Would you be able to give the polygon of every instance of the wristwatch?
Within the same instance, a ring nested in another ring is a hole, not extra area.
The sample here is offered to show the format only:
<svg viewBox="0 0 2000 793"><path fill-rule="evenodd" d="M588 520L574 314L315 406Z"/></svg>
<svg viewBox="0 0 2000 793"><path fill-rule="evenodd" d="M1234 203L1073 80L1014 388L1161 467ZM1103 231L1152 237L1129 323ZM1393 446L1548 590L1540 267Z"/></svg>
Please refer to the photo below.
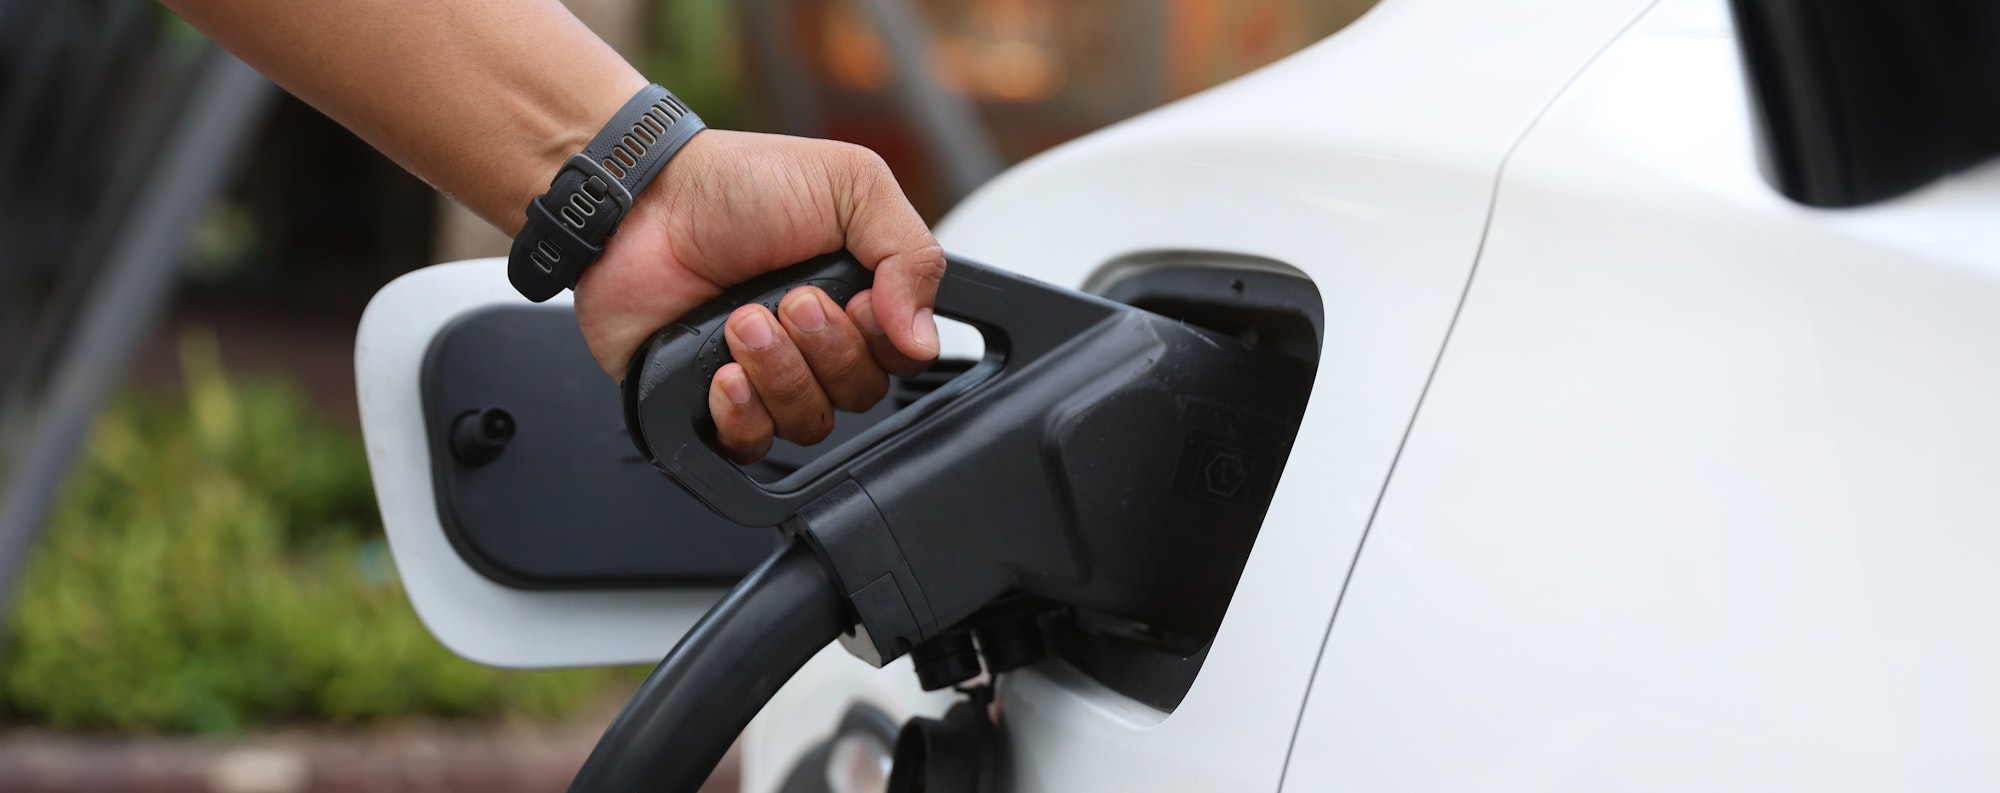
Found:
<svg viewBox="0 0 2000 793"><path fill-rule="evenodd" d="M653 83L635 94L581 152L567 159L546 193L528 202L526 223L513 242L508 262L508 276L514 287L531 301L543 302L566 288L574 288L584 269L602 255L605 243L631 208L634 200L688 141L705 127L701 119L667 89Z"/></svg>

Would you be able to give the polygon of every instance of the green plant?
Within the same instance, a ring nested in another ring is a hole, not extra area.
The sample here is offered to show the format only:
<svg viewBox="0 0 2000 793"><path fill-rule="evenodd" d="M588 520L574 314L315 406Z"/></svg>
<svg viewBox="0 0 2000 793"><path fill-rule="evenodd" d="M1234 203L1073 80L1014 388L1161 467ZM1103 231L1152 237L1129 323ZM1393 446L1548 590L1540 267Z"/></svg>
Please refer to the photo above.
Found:
<svg viewBox="0 0 2000 793"><path fill-rule="evenodd" d="M733 0L654 0L648 10L652 28L645 52L639 60L647 76L674 91L710 125L719 128L742 128L745 118L743 79Z"/></svg>
<svg viewBox="0 0 2000 793"><path fill-rule="evenodd" d="M417 623L382 544L361 445L351 432L314 420L297 390L275 382L232 384L218 372L212 343L183 341L184 394L171 397L129 395L102 416L26 574L0 657L0 716L65 729L226 732L287 720L369 722L415 715L472 718L511 713L557 718L592 700L620 671L507 672L474 665L450 654Z"/></svg>

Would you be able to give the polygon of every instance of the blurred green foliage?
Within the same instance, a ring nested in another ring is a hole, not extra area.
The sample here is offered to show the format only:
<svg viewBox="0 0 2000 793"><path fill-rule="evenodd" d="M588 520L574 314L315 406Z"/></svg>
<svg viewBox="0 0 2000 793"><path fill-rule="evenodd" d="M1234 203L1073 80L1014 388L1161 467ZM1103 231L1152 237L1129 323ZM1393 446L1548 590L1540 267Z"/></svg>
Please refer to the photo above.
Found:
<svg viewBox="0 0 2000 793"><path fill-rule="evenodd" d="M743 129L746 122L745 91L734 0L655 0L648 8L651 24L645 52L639 60L646 77L672 90L702 117L709 126L726 129Z"/></svg>
<svg viewBox="0 0 2000 793"><path fill-rule="evenodd" d="M361 443L351 431L316 421L298 390L275 383L232 384L220 374L212 343L193 336L183 343L184 395L124 397L101 418L25 577L0 655L0 718L64 729L225 733L265 724L306 720L369 722L416 715L468 718L515 714L544 718L562 717L591 702L627 670L500 671L453 656L421 627L396 579L380 532Z"/></svg>

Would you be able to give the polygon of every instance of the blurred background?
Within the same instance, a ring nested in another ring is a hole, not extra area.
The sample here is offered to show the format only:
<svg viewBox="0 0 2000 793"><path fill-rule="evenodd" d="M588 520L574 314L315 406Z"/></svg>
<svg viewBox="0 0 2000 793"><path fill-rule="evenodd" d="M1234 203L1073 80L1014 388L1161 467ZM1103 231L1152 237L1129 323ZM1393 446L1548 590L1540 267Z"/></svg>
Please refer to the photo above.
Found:
<svg viewBox="0 0 2000 793"><path fill-rule="evenodd" d="M508 241L306 105L286 96L157 5L139 0L9 0L0 3L0 616L0 791L560 790L645 669L497 671L453 657L416 622L383 542L360 443L351 365L354 330L367 298L396 275L436 262L505 254ZM929 220L1003 168L1061 142L1268 64L1351 23L1373 0L571 0L570 8L652 78L683 96L712 126L846 139L880 151ZM726 768L710 787L734 790Z"/></svg>

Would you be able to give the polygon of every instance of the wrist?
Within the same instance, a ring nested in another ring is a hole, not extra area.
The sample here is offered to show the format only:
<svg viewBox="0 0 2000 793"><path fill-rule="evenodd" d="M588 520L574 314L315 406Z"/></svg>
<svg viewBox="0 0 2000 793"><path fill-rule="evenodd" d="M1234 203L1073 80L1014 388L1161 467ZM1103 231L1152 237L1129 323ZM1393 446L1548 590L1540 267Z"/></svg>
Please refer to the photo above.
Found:
<svg viewBox="0 0 2000 793"><path fill-rule="evenodd" d="M524 115L537 120L520 128L529 130L530 147L505 182L507 189L505 196L496 196L498 212L482 212L510 237L518 235L527 220L525 208L529 202L546 191L551 181L570 157L582 151L633 94L648 83L645 78L621 61L617 70L612 70L603 78L587 82L588 87L560 97L552 97Z"/></svg>
<svg viewBox="0 0 2000 793"><path fill-rule="evenodd" d="M657 85L645 85L632 94L580 150L564 158L545 192L524 202L524 223L516 233L508 261L509 280L523 296L538 303L576 285L583 272L599 259L642 193L678 152L705 128L698 115L667 90Z"/></svg>

